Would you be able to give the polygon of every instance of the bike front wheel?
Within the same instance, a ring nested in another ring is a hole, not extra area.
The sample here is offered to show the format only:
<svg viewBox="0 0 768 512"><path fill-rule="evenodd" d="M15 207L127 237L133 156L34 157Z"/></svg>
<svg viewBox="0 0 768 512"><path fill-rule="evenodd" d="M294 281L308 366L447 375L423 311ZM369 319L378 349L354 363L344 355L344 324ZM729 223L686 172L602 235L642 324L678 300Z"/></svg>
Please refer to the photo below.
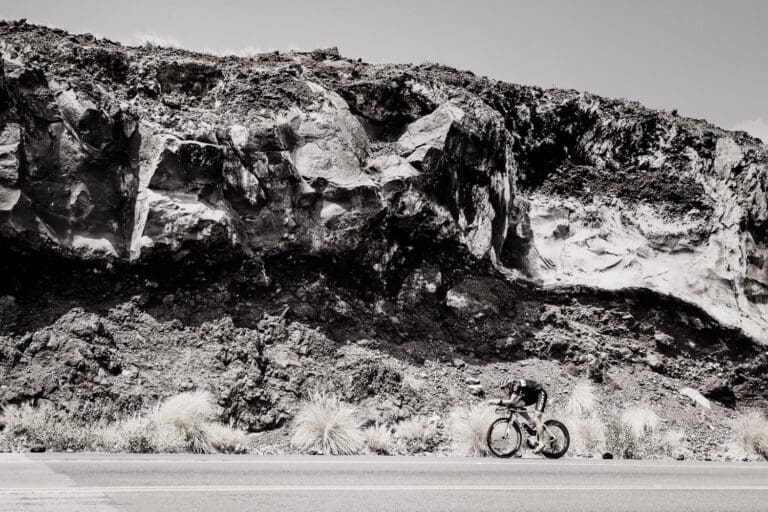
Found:
<svg viewBox="0 0 768 512"><path fill-rule="evenodd" d="M541 452L545 457L554 459L562 457L568 450L570 443L570 436L568 431L564 424L556 420L548 420L544 422L543 442L544 446Z"/></svg>
<svg viewBox="0 0 768 512"><path fill-rule="evenodd" d="M522 440L522 434L520 428L516 422L510 422L510 418L497 418L491 425L488 430L486 438L488 449L495 457L508 458L514 455L520 448Z"/></svg>

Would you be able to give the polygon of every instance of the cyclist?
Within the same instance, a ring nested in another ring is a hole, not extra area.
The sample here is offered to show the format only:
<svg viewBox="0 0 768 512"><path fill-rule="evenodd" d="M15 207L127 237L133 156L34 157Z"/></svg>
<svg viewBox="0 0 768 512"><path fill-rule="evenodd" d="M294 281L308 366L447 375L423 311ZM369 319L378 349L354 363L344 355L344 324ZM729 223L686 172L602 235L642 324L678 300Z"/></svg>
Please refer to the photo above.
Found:
<svg viewBox="0 0 768 512"><path fill-rule="evenodd" d="M538 443L534 449L534 453L539 453L544 447L543 440L543 425L542 418L547 400L547 392L541 384L535 381L527 379L514 379L504 376L498 384L501 389L509 392L509 399L505 400L499 399L487 401L489 405L501 405L511 407L523 408L535 405L532 417L528 411L521 411L520 415L529 422L534 424L536 430Z"/></svg>

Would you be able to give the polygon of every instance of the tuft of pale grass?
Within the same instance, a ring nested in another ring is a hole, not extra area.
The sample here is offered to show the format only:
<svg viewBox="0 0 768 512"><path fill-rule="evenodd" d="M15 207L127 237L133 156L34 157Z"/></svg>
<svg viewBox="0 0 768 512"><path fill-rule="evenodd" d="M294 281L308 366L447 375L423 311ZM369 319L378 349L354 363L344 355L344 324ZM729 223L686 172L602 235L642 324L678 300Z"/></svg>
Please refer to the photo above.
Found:
<svg viewBox="0 0 768 512"><path fill-rule="evenodd" d="M295 430L291 443L300 450L335 455L349 455L358 453L363 448L363 437L356 420L354 410L350 407L341 403L335 395L322 393L315 393L305 402L301 406L299 411L294 420Z"/></svg>
<svg viewBox="0 0 768 512"><path fill-rule="evenodd" d="M449 431L454 450L460 455L471 456L488 456L489 452L486 440L488 429L497 416L494 409L480 403L469 408L461 407L454 409L451 413L449 419Z"/></svg>
<svg viewBox="0 0 768 512"><path fill-rule="evenodd" d="M134 37L133 41L130 41L129 44L137 44L138 46L142 46L148 49L160 48L177 49L181 49L181 45L175 38L160 36L154 33L137 33Z"/></svg>
<svg viewBox="0 0 768 512"><path fill-rule="evenodd" d="M215 410L213 406L212 397L210 393L205 391L191 391L182 393L168 399L157 406L155 413L155 419L159 425L170 425L182 429L189 425L195 425L210 421L215 417Z"/></svg>
<svg viewBox="0 0 768 512"><path fill-rule="evenodd" d="M181 439L186 451L194 453L215 453L215 448L211 445L210 438L207 428L215 416L215 411L210 393L203 391L194 391L182 393L171 398L160 404L154 411L154 419L157 425L158 433L167 440L174 441L167 445L169 452L175 441L175 436ZM166 430L170 432L162 432Z"/></svg>
<svg viewBox="0 0 768 512"><path fill-rule="evenodd" d="M662 454L668 457L676 457L683 453L683 441L685 437L685 433L680 430L670 430L661 435L658 441L658 451Z"/></svg>
<svg viewBox="0 0 768 512"><path fill-rule="evenodd" d="M378 454L385 455L392 453L394 440L391 429L385 425L378 424L368 427L364 432L365 443L370 451Z"/></svg>
<svg viewBox="0 0 768 512"><path fill-rule="evenodd" d="M573 453L580 455L593 456L601 453L605 450L606 442L606 426L603 422L595 413L587 417L569 417L564 420L568 428L571 435L571 449Z"/></svg>
<svg viewBox="0 0 768 512"><path fill-rule="evenodd" d="M669 453L679 448L683 436L676 433L668 433L662 436L659 431L661 420L657 414L648 407L640 406L626 408L620 416L612 419L608 425L606 439L606 449L619 458L636 459L662 455Z"/></svg>
<svg viewBox="0 0 768 512"><path fill-rule="evenodd" d="M425 417L418 416L401 421L397 424L395 430L395 437L401 445L407 452L412 453L427 451L437 443L437 427Z"/></svg>
<svg viewBox="0 0 768 512"><path fill-rule="evenodd" d="M574 386L566 403L564 409L564 415L576 418L588 418L594 411L597 403L595 390L593 385L587 381L581 381Z"/></svg>
<svg viewBox="0 0 768 512"><path fill-rule="evenodd" d="M3 411L0 421L5 424L5 431L12 436L25 438L28 442L44 444L50 451L82 450L91 448L95 443L100 425L86 423L59 412L55 408L52 404L44 403L37 407L27 403L18 406L14 405L7 406Z"/></svg>
<svg viewBox="0 0 768 512"><path fill-rule="evenodd" d="M626 408L621 417L621 422L628 428L635 440L639 440L645 436L649 436L655 435L658 431L660 423L660 418L653 410L647 407L639 406Z"/></svg>
<svg viewBox="0 0 768 512"><path fill-rule="evenodd" d="M50 451L73 450L86 450L137 453L178 453L183 452L206 453L221 452L230 453L246 450L247 438L245 433L212 421L215 413L210 394L199 392L180 394L160 404L150 414L129 416L109 424L85 422L59 411L50 404L33 407L29 404L6 407L2 415L2 421L6 426L6 432L12 436L24 438L29 442L44 444Z"/></svg>
<svg viewBox="0 0 768 512"><path fill-rule="evenodd" d="M156 424L147 416L134 415L125 419L119 420L104 427L101 432L100 441L101 448L109 452L146 453L152 453L156 451L156 441L157 431Z"/></svg>
<svg viewBox="0 0 768 512"><path fill-rule="evenodd" d="M758 454L768 459L768 420L763 413L753 410L740 415L736 420L734 424L734 439L739 447L748 455Z"/></svg>
<svg viewBox="0 0 768 512"><path fill-rule="evenodd" d="M633 459L640 458L639 448L636 437L633 434L631 429L618 417L612 417L607 425L606 432L606 450L617 458L626 459Z"/></svg>
<svg viewBox="0 0 768 512"><path fill-rule="evenodd" d="M208 436L210 444L217 452L230 454L235 453L245 453L249 444L249 440L246 433L230 426L219 423L209 423L206 427L206 432Z"/></svg>

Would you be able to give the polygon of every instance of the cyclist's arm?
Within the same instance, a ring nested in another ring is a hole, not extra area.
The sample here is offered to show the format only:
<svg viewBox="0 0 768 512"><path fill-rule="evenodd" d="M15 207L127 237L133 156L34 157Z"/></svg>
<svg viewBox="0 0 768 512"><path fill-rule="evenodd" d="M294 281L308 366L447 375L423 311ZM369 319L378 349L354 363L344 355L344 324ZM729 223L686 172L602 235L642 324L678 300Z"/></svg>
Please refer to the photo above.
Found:
<svg viewBox="0 0 768 512"><path fill-rule="evenodd" d="M508 400L500 399L496 399L487 401L488 405L494 405L510 407L516 406L520 406L520 395L516 394L512 394Z"/></svg>

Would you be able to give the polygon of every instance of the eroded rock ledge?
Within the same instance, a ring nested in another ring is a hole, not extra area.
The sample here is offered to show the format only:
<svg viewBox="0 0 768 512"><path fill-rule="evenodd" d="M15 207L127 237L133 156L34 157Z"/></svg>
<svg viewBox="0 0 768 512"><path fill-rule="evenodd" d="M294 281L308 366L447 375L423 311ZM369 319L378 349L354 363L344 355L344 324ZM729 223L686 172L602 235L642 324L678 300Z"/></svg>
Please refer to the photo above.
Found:
<svg viewBox="0 0 768 512"><path fill-rule="evenodd" d="M450 251L503 266L546 285L586 285L609 289L643 287L696 304L719 321L762 341L768 340L768 150L755 139L625 101L609 100L584 93L505 84L441 66L370 65L340 57L334 49L306 53L266 54L251 58L219 57L170 49L125 47L113 42L20 23L0 25L0 235L4 243L25 250L46 250L74 259L150 264L155 257L181 262L190 258L216 263L242 257L258 262L270 257L339 256L358 262L394 294L404 282L417 282L429 251Z"/></svg>

